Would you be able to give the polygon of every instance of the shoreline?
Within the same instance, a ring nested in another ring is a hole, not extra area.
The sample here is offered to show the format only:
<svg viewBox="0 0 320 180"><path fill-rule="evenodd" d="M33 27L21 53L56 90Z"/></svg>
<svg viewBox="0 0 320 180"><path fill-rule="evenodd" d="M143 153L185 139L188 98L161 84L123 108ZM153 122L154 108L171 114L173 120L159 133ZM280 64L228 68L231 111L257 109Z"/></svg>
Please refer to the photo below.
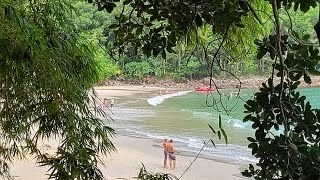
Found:
<svg viewBox="0 0 320 180"><path fill-rule="evenodd" d="M104 162L105 166L99 166L107 180L130 180L137 176L143 163L148 171L155 173L159 172L175 174L178 178L195 158L195 153L181 152L177 153L177 169L173 171L163 168L163 151L158 141L153 138L142 138L119 134L112 141L117 149L118 152L102 158ZM214 179L237 180L244 179L240 173L242 166L225 162L221 162L216 159L208 159L200 157L195 162L182 179L187 180L206 180L214 178ZM139 94L145 98L155 97L159 95L159 87L139 86L108 86L106 87L94 87L100 98L109 97L116 97L116 108L118 103L127 102L129 97L134 97ZM12 175L16 177L17 180L43 180L49 177L45 175L48 168L43 167L39 167L35 164L35 160L30 157L28 161L15 161L12 168ZM108 127L112 125L107 122ZM55 144L60 140L55 140Z"/></svg>
<svg viewBox="0 0 320 180"><path fill-rule="evenodd" d="M107 157L101 157L105 165L98 165L107 180L132 180L139 175L139 171L143 164L148 172L170 174L178 178L181 176L195 158L196 157L178 153L176 154L177 160L177 166L176 170L165 169L163 166L163 149L159 147L158 143L149 138L140 138L123 135L119 135L112 139L112 141L118 150ZM246 167L199 157L188 170L181 179L184 180L208 180L214 178L214 179L233 180L242 180L247 178L241 176L241 171ZM15 177L16 180L44 180L48 178L47 173L48 168L39 166L35 164L35 160L29 157L28 161L15 161L10 173Z"/></svg>
<svg viewBox="0 0 320 180"><path fill-rule="evenodd" d="M209 164L213 163L212 167L213 166L219 165L223 164L228 169L233 168L232 174L231 172L226 173L224 177L221 177L221 179L243 179L240 168L241 170L247 167L249 163L245 162L241 163L232 162L232 160L225 159L221 158L208 155L200 155L196 161L201 161L201 163L205 162L205 164ZM157 87L145 85L146 86L133 85L135 86L125 85L120 86L103 86L95 88L97 90L101 92L101 90L121 90L130 91L131 95L139 93L143 93L142 91L150 93L148 98L145 97L145 101L157 97L162 97L158 93L159 89L165 90L167 88L161 87ZM160 151L162 150L161 145L162 139L159 139L159 137L144 137L136 136L132 134L119 134L121 140L126 138L135 141L148 141L153 150L151 151ZM177 156L186 159L190 162L197 156L198 152L184 151L179 150ZM154 164L150 165L144 163L147 170L150 170L154 173L161 172L168 173L163 171L163 168L155 167L154 168ZM193 172L190 179L199 179ZM204 168L206 169L205 174L209 175L211 171L207 169L211 167ZM211 179L212 177L207 176L202 179ZM162 96L173 95L170 93L166 94L162 94ZM186 168L188 163L184 162L184 168ZM161 153L152 156L158 156L163 154ZM180 91L180 89L175 89L175 91ZM119 147L119 144L116 144L116 147ZM120 177L121 180L124 177ZM188 179L187 177L182 179ZM144 152L147 154L149 152ZM172 93L174 94L178 92ZM128 92L124 93L127 94Z"/></svg>
<svg viewBox="0 0 320 180"><path fill-rule="evenodd" d="M182 153L176 153L177 161L177 170L171 170L163 168L163 149L157 146L157 142L155 142L151 139L138 138L129 136L119 135L115 140L115 145L118 149L118 153L112 155L105 160L111 162L110 164L106 163L106 168L102 171L105 175L105 171L109 176L107 178L111 180L121 179L126 180L132 179L139 174L139 168L142 167L142 163L146 168L146 170L155 173L163 173L175 175L178 179L190 164L195 158L194 156L189 156ZM182 179L187 180L205 180L215 178L215 179L238 180L245 179L240 173L244 166L235 165L223 162L219 162L214 160L199 157L192 165L183 177ZM127 157L127 159L130 164L121 163L123 156L127 156L129 151L131 157ZM121 175L117 174L120 168L127 169L121 172ZM130 159L136 156L141 157L138 159ZM142 144L144 149L138 149ZM119 165L116 161L117 161L122 165Z"/></svg>
<svg viewBox="0 0 320 180"><path fill-rule="evenodd" d="M157 79L154 77L149 77L138 80L136 79L125 79L120 77L118 78L112 78L106 79L95 87L106 86L110 87L129 86L141 86L148 87L161 88L166 89L166 88L178 90L193 90L198 87L210 87L210 78L208 77L200 79L192 80L176 81L170 78ZM217 77L212 78L213 82L212 87L222 89L237 89L241 87L241 89L257 89L262 86L262 83L266 83L269 77L265 76L239 76L241 83L235 78L231 77L227 78L221 77ZM312 83L310 84L305 83L302 78L301 80L300 88L305 88L320 87L320 76L311 76ZM278 83L280 82L280 78L275 78L275 82Z"/></svg>

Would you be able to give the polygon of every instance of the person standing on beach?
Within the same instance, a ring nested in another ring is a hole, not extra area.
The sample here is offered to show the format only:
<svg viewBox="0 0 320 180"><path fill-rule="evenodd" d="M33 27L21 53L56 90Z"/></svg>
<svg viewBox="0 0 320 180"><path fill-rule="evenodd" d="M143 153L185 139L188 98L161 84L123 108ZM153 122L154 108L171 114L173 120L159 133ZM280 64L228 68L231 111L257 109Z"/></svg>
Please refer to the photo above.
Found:
<svg viewBox="0 0 320 180"><path fill-rule="evenodd" d="M112 97L110 101L110 107L113 108L114 106L115 101L113 97Z"/></svg>
<svg viewBox="0 0 320 180"><path fill-rule="evenodd" d="M168 156L168 152L167 147L169 143L168 139L164 139L164 141L162 145L163 145L164 151L164 168L168 168L167 163Z"/></svg>
<svg viewBox="0 0 320 180"><path fill-rule="evenodd" d="M103 103L104 107L108 108L108 102L107 98L104 98Z"/></svg>
<svg viewBox="0 0 320 180"><path fill-rule="evenodd" d="M173 140L171 139L167 146L168 156L169 154L169 159L170 169L175 170L176 166L176 162L175 151L176 151L173 145Z"/></svg>

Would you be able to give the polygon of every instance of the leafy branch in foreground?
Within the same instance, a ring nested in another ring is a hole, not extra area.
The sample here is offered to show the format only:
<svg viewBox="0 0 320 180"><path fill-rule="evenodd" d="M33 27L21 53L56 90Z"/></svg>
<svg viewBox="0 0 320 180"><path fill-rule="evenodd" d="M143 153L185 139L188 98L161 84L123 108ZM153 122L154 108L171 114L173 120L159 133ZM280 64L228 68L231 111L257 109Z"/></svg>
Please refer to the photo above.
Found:
<svg viewBox="0 0 320 180"><path fill-rule="evenodd" d="M301 96L297 89L300 83L301 77L306 83L311 84L311 79L310 75L319 75L320 73L316 67L319 63L320 59L319 48L309 43L303 43L309 41L309 35L304 35L302 41L293 35L297 33L290 29L288 33L284 33L281 29L279 18L279 13L280 7L284 7L286 11L289 6L288 1L284 1L281 5L279 1L269 0L273 10L273 16L275 20L275 34L263 39L263 41L256 41L258 48L258 58L261 58L268 53L274 61L274 70L267 82L262 84L260 91L256 93L254 99L247 101L245 105L247 115L243 120L252 122L252 128L256 130L255 137L247 137L250 142L248 146L252 151L252 155L260 159L256 166L250 164L248 169L241 173L245 176L252 177L256 179L320 179L320 163L319 159L320 155L319 151L320 137L319 129L320 113L320 109L313 109L309 101L308 103L305 96ZM303 1L300 5L300 9L305 12L316 5L316 1L311 1L307 3ZM297 11L299 3L295 3L294 8ZM276 77L281 81L276 83Z"/></svg>
<svg viewBox="0 0 320 180"><path fill-rule="evenodd" d="M137 178L139 180L175 180L179 179L177 178L173 175L160 173L155 173L155 174L151 172L147 171L144 165L145 164L142 164L142 168L141 166L139 174Z"/></svg>
<svg viewBox="0 0 320 180"><path fill-rule="evenodd" d="M0 175L11 179L9 170L10 162L28 157L34 156L40 165L48 167L50 174L49 179L104 179L98 166L100 162L100 155L106 155L116 150L110 139L115 135L114 130L106 125L103 121L97 118L89 108L89 105L94 104L94 100L89 97L88 93L93 84L97 81L97 65L92 55L94 50L79 34L75 26L69 21L73 8L70 1L53 0L43 1L29 1L23 0L18 2L13 0L0 1L0 129ZM52 147L55 153L50 153L42 149L41 145L52 140L61 140L61 144L56 147ZM98 115L108 118L104 112L97 110Z"/></svg>
<svg viewBox="0 0 320 180"><path fill-rule="evenodd" d="M220 113L219 115L219 130L216 131L209 123L208 125L210 129L213 133L213 135L208 141L204 142L204 144L197 154L193 161L190 164L181 175L179 178L179 179L183 179L182 178L185 174L191 167L197 159L198 159L202 152L205 147L210 143L216 148L216 146L213 140L214 136L215 138L217 134L218 135L218 139L221 140L221 133L223 136L226 144L228 144L228 138L226 133L222 126L222 121Z"/></svg>

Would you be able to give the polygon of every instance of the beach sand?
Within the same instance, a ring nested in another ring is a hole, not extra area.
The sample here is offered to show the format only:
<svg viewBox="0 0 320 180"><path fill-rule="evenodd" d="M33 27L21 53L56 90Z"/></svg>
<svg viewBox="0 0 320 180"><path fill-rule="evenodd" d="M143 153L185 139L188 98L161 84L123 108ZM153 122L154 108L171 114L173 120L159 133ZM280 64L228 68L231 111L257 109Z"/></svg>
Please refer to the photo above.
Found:
<svg viewBox="0 0 320 180"><path fill-rule="evenodd" d="M113 154L110 158L106 158L106 166L103 171L106 176L111 180L122 179L132 179L138 174L139 170L143 163L147 170L153 172L158 172L172 174L179 178L194 159L194 157L191 157L176 155L177 161L177 166L176 170L172 170L163 168L163 149L159 147L160 145L149 139L141 139L123 136L116 137L115 144L118 150L117 154ZM181 179L186 180L209 180L213 179L222 180L234 180L241 179L240 171L238 166L206 159L198 158Z"/></svg>
<svg viewBox="0 0 320 180"><path fill-rule="evenodd" d="M150 139L137 138L125 136L120 134L113 141L117 149L117 152L103 158L105 166L101 166L101 169L107 180L131 180L138 175L140 169L143 163L147 170L156 173L156 172L172 174L179 178L194 159L195 157L185 156L181 153L177 153L177 170L172 170L163 168L163 150L161 147L161 142ZM222 180L231 180L244 179L240 174L240 166L215 161L201 158L198 158L181 179L186 180L209 180L213 179ZM18 180L43 180L47 178L46 173L48 168L42 167L37 167L34 160L32 158L28 161L19 162L21 161L14 162L12 169L12 175ZM157 97L160 87L127 86L109 86L107 87L99 87L95 88L101 98L107 97L111 97L123 98L134 95L138 93L154 93Z"/></svg>
<svg viewBox="0 0 320 180"><path fill-rule="evenodd" d="M179 178L194 159L194 157L190 157L177 154L176 156L177 160L177 166L176 170L172 170L163 168L163 150L160 146L160 143L155 142L150 139L135 138L126 136L120 136L122 135L116 137L113 141L117 149L117 152L103 158L105 165L100 167L103 173L108 180L133 180L138 174L143 163L147 170L153 172L166 173L174 175ZM198 158L181 179L186 180L209 180L213 179L222 180L238 180L242 179L240 173L239 166L201 158ZM17 180L45 180L47 176L45 176L47 169L43 167L37 167L34 160L29 161L19 162L15 162L12 171L12 175L14 175Z"/></svg>

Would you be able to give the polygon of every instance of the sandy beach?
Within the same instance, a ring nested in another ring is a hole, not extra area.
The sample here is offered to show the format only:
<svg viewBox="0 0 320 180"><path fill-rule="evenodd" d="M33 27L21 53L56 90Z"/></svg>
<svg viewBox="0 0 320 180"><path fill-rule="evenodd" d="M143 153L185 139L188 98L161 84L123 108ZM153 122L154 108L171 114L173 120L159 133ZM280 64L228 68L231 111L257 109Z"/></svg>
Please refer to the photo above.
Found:
<svg viewBox="0 0 320 180"><path fill-rule="evenodd" d="M101 166L102 172L108 180L133 180L138 174L143 162L148 171L166 173L171 174L179 178L194 159L194 157L189 157L177 154L177 170L172 170L163 168L163 150L159 147L160 143L155 142L150 139L143 139L119 135L113 141L118 151L109 156L104 158L105 167ZM213 179L222 180L232 180L243 179L240 174L239 166L200 158L198 158L188 171L185 174L181 179L186 180L209 180ZM46 180L46 168L36 166L34 159L29 161L19 162L15 162L12 171L12 175L14 175L17 180Z"/></svg>
<svg viewBox="0 0 320 180"><path fill-rule="evenodd" d="M133 177L137 176L139 169L143 163L148 171L165 173L172 174L179 178L186 169L194 159L194 157L190 157L184 156L177 154L177 170L172 170L163 168L163 152L162 148L158 147L159 144L149 139L141 139L123 136L120 136L115 140L115 144L119 152L106 159L106 168L104 169L104 173L108 179L112 180L123 179L134 179ZM239 167L235 165L231 165L226 163L217 162L210 160L199 158L195 162L191 167L185 174L181 179L188 180L208 180L212 179L227 180L233 180L242 179L240 173Z"/></svg>
<svg viewBox="0 0 320 180"><path fill-rule="evenodd" d="M137 176L139 172L139 170L143 163L148 171L172 174L179 178L194 159L194 157L184 156L182 152L177 154L177 170L171 170L163 168L163 151L160 140L138 138L130 137L119 134L113 141L117 149L117 152L103 158L105 166L101 166L102 172L108 180L130 180ZM244 179L240 174L240 166L201 158L198 158L188 171L184 175L181 179L188 180L209 180L213 179L222 180L231 180ZM120 99L124 99L128 96L133 96L138 93L153 93L156 97L159 93L159 87L127 86L106 86L95 88L101 99L102 98L111 96ZM18 180L42 180L46 179L46 173L47 169L43 167L37 167L34 160L30 159L29 161L19 162L14 162L12 169L12 175Z"/></svg>

